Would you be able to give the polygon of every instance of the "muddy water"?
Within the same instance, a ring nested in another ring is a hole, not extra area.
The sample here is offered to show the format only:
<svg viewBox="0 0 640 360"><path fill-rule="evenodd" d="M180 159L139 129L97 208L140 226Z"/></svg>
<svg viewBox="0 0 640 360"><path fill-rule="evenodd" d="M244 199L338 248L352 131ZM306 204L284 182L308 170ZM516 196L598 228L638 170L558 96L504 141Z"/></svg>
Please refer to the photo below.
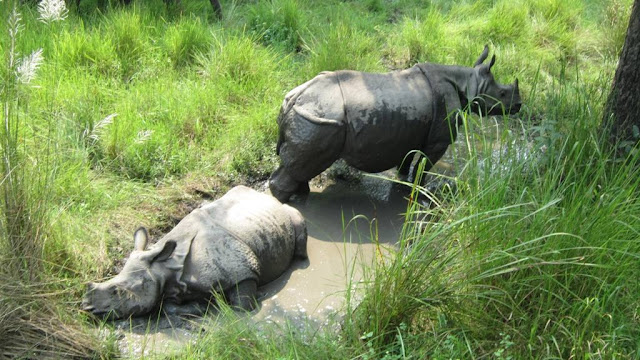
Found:
<svg viewBox="0 0 640 360"><path fill-rule="evenodd" d="M397 241L402 225L402 215L406 210L407 203L399 186L393 185L390 181L364 176L353 182L337 181L322 187L312 186L312 191L306 200L292 203L305 217L308 229L308 261L299 261L279 279L265 286L261 309L253 318L258 321L279 322L287 321L298 326L319 326L328 324L332 317L339 316L345 304L346 289L358 289L363 276L363 269L368 266ZM358 292L352 293L357 303Z"/></svg>

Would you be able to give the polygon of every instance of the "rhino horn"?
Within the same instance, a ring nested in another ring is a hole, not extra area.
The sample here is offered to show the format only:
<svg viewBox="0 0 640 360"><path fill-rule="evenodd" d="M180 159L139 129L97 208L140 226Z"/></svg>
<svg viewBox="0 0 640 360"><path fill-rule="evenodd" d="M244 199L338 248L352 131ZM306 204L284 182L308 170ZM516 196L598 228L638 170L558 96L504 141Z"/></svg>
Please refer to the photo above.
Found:
<svg viewBox="0 0 640 360"><path fill-rule="evenodd" d="M488 56L488 54L489 50L488 45L485 45L482 53L479 57L474 64L474 67L479 65L483 63L486 59Z"/></svg>

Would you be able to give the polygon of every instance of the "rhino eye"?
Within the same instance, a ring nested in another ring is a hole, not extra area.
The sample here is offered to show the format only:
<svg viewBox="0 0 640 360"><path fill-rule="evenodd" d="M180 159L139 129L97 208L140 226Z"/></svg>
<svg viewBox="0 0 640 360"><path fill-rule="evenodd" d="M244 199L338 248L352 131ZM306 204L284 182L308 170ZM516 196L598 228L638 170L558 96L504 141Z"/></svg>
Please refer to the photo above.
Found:
<svg viewBox="0 0 640 360"><path fill-rule="evenodd" d="M500 92L500 96L503 97L507 94L506 93L505 90L501 90Z"/></svg>

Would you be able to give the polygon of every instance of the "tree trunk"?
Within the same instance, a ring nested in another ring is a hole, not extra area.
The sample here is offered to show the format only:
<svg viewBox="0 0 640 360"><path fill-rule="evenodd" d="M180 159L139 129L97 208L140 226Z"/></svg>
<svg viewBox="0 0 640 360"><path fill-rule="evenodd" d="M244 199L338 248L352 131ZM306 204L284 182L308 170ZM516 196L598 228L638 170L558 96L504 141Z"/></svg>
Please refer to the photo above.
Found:
<svg viewBox="0 0 640 360"><path fill-rule="evenodd" d="M640 0L635 0L633 6L630 18L625 41L615 75L612 88L605 107L604 118L604 124L611 128L610 139L616 145L623 141L630 145L636 144L640 139Z"/></svg>

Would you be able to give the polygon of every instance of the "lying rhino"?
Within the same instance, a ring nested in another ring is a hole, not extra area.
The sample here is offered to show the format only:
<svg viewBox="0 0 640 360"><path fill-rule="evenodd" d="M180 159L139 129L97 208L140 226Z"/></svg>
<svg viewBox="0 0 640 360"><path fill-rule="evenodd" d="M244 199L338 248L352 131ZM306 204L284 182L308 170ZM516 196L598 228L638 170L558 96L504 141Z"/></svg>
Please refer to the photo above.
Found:
<svg viewBox="0 0 640 360"><path fill-rule="evenodd" d="M489 54L487 45L472 68L424 63L402 71L380 74L346 71L324 72L289 92L285 97L278 119L279 137L276 153L280 155L282 165L270 176L270 192L282 202L286 202L292 194L309 192L308 181L322 172L341 157L350 165L365 172L379 172L400 165L399 172L405 176L410 170L410 161L403 161L410 150L420 150L428 158L426 171L443 155L449 145L455 140L457 111L470 105L475 112L487 114L517 113L521 106L517 78L513 85L501 85L494 80L491 69L495 62L495 54L488 65L483 64Z"/></svg>
<svg viewBox="0 0 640 360"><path fill-rule="evenodd" d="M247 310L253 309L258 286L276 279L288 268L294 256L306 258L307 231L304 219L296 209L280 203L272 197L239 185L219 199L191 212L171 231L156 243L147 249L148 235L144 228L138 229L134 235L135 248L119 274L104 283L90 283L83 301L83 309L99 317L120 318L145 314L158 307L161 301L172 303L210 299L213 292L223 293L232 306Z"/></svg>

